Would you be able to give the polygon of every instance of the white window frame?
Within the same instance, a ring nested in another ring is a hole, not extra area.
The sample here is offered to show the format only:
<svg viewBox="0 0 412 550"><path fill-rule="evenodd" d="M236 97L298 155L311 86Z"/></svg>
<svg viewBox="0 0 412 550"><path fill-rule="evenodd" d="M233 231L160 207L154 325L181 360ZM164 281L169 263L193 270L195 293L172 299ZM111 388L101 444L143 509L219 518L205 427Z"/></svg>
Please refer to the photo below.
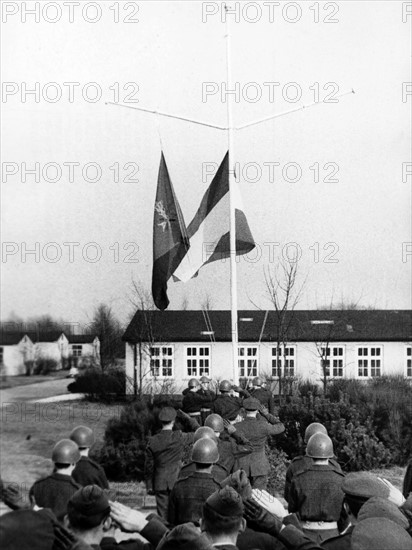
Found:
<svg viewBox="0 0 412 550"><path fill-rule="evenodd" d="M320 347L322 356L320 360L321 374L324 375L322 363L327 362L326 368L327 368L326 376L332 378L343 378L344 374L345 358L345 347L342 345L329 345ZM341 373L337 374L340 369Z"/></svg>
<svg viewBox="0 0 412 550"><path fill-rule="evenodd" d="M172 378L174 375L174 345L151 345L150 348L150 376L153 378ZM157 350L160 352L153 355L153 350ZM158 362L158 364L154 365L154 362ZM170 368L170 373L165 371L169 371Z"/></svg>
<svg viewBox="0 0 412 550"><path fill-rule="evenodd" d="M278 358L277 351L277 346L271 346L271 369L272 377L279 378L279 367L281 370L281 376L286 377L292 377L296 376L296 369L297 347L296 345L280 345L280 355ZM291 355L290 351L294 351Z"/></svg>
<svg viewBox="0 0 412 550"><path fill-rule="evenodd" d="M357 378L380 378L383 374L383 345L361 345L357 347ZM360 368L362 368L362 374L360 374ZM376 370L379 370L379 374L376 374Z"/></svg>
<svg viewBox="0 0 412 550"><path fill-rule="evenodd" d="M405 377L409 379L410 378L412 378L412 345L407 345L405 348ZM408 374L408 370L409 372L411 374Z"/></svg>
<svg viewBox="0 0 412 550"><path fill-rule="evenodd" d="M195 378L203 376L211 376L211 345L187 345L185 348L185 372L189 378Z"/></svg>
<svg viewBox="0 0 412 550"><path fill-rule="evenodd" d="M246 344L244 345L238 345L238 369L240 377L253 377L258 376L259 372L259 345L252 345ZM256 354L249 354L247 350L256 350ZM248 362L255 362L255 366L248 367ZM241 362L244 362L243 366L241 366ZM245 352L242 354L242 350Z"/></svg>
<svg viewBox="0 0 412 550"><path fill-rule="evenodd" d="M75 357L81 357L83 352L83 346L80 344L72 344L72 356ZM79 352L81 353L78 353Z"/></svg>

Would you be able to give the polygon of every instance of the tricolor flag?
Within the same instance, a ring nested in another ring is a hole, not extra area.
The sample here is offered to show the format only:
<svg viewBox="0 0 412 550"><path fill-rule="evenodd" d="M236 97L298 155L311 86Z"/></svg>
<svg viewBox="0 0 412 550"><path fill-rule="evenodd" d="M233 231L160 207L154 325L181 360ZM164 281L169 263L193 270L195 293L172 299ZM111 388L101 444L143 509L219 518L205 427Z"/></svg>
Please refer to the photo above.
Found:
<svg viewBox="0 0 412 550"><path fill-rule="evenodd" d="M175 280L186 282L197 274L198 270L204 265L230 256L230 215L229 192L229 155L227 152L211 184L204 195L198 210L187 230L190 243L190 248L173 275ZM243 255L254 249L255 244L245 216L241 202L241 198L236 186L230 190L234 199L236 228L236 255Z"/></svg>
<svg viewBox="0 0 412 550"><path fill-rule="evenodd" d="M162 151L159 170L157 191L154 209L153 234L153 261L152 284L152 295L156 307L162 310L166 309L170 303L167 294L167 282L188 250L189 242L183 216L171 182L164 157Z"/></svg>

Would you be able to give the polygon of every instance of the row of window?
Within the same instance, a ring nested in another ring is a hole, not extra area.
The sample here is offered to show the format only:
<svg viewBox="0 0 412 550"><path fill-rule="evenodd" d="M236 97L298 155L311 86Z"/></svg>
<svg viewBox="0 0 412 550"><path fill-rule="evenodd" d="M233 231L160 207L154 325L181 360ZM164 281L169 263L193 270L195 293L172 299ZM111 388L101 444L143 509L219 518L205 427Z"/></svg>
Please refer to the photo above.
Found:
<svg viewBox="0 0 412 550"><path fill-rule="evenodd" d="M358 347L357 352L357 368L359 377L379 377L382 373L382 346L370 346L368 347ZM287 376L288 377L295 376L296 358L296 346L291 346L271 347L271 373L273 377ZM186 348L186 373L188 377L210 376L210 346L192 346ZM173 377L174 357L173 346L152 346L150 368L152 377ZM320 347L320 363L323 375L335 377L343 377L344 369L344 347L340 346ZM258 375L258 346L238 346L238 355L239 377L253 377ZM412 347L406 347L406 377L412 377Z"/></svg>
<svg viewBox="0 0 412 550"><path fill-rule="evenodd" d="M81 357L82 355L82 350L83 346L80 344L75 344L73 345L72 346L72 356L75 357ZM3 364L4 360L4 349L1 345L0 347L0 364Z"/></svg>

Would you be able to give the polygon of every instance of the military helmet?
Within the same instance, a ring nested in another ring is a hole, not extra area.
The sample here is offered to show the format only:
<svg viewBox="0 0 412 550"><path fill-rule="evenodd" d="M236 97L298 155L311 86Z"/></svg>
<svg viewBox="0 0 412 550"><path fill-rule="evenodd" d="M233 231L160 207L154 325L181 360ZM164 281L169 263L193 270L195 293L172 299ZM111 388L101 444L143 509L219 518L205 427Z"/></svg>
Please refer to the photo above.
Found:
<svg viewBox="0 0 412 550"><path fill-rule="evenodd" d="M254 386L260 386L258 387L262 386L263 382L262 378L258 377L255 377L252 382Z"/></svg>
<svg viewBox="0 0 412 550"><path fill-rule="evenodd" d="M219 389L221 391L229 392L231 390L232 386L232 385L228 380L224 380L220 382Z"/></svg>
<svg viewBox="0 0 412 550"><path fill-rule="evenodd" d="M323 433L319 432L311 436L308 442L306 449L306 455L312 458L316 458L320 459L331 458L334 456L333 443L329 436Z"/></svg>
<svg viewBox="0 0 412 550"><path fill-rule="evenodd" d="M210 427L214 432L218 432L220 433L224 431L224 425L222 417L220 415L213 413L206 417L204 425Z"/></svg>
<svg viewBox="0 0 412 550"><path fill-rule="evenodd" d="M52 453L52 461L55 463L66 464L70 465L76 463L80 460L80 454L78 446L75 442L70 439L63 439L58 441L54 447Z"/></svg>
<svg viewBox="0 0 412 550"><path fill-rule="evenodd" d="M205 438L200 439L194 443L191 454L191 460L196 463L203 464L213 464L219 461L219 455L218 448L216 442L211 439L203 437Z"/></svg>
<svg viewBox="0 0 412 550"><path fill-rule="evenodd" d="M95 441L93 431L91 428L84 426L78 426L73 429L70 435L70 439L76 443L79 448L91 448Z"/></svg>
<svg viewBox="0 0 412 550"><path fill-rule="evenodd" d="M206 438L213 439L211 440L217 441L217 437L214 431L211 427L206 426L202 426L197 429L194 434L194 442L198 441L199 439Z"/></svg>
<svg viewBox="0 0 412 550"><path fill-rule="evenodd" d="M200 379L200 383L208 383L212 381L206 376L202 376Z"/></svg>
<svg viewBox="0 0 412 550"><path fill-rule="evenodd" d="M194 378L193 378L189 380L188 385L189 388L194 388L199 386L200 385L198 380Z"/></svg>
<svg viewBox="0 0 412 550"><path fill-rule="evenodd" d="M316 422L312 422L314 423L309 424L306 429L305 431L304 438L305 443L308 443L310 437L316 433L322 433L327 435L327 431L324 425L320 423Z"/></svg>

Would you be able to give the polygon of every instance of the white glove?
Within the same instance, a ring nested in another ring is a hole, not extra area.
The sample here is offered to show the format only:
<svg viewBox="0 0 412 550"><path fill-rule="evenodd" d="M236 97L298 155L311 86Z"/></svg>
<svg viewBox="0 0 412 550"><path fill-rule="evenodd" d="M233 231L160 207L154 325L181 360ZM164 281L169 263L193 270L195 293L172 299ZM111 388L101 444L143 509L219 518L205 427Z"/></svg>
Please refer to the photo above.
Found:
<svg viewBox="0 0 412 550"><path fill-rule="evenodd" d="M405 501L405 499L400 490L398 489L391 483L387 480L383 478L378 477L379 480L389 488L389 494L387 498L397 506L401 506Z"/></svg>
<svg viewBox="0 0 412 550"><path fill-rule="evenodd" d="M252 498L263 508L278 518L283 519L288 513L285 509L280 501L275 497L264 490L256 489L252 489Z"/></svg>

